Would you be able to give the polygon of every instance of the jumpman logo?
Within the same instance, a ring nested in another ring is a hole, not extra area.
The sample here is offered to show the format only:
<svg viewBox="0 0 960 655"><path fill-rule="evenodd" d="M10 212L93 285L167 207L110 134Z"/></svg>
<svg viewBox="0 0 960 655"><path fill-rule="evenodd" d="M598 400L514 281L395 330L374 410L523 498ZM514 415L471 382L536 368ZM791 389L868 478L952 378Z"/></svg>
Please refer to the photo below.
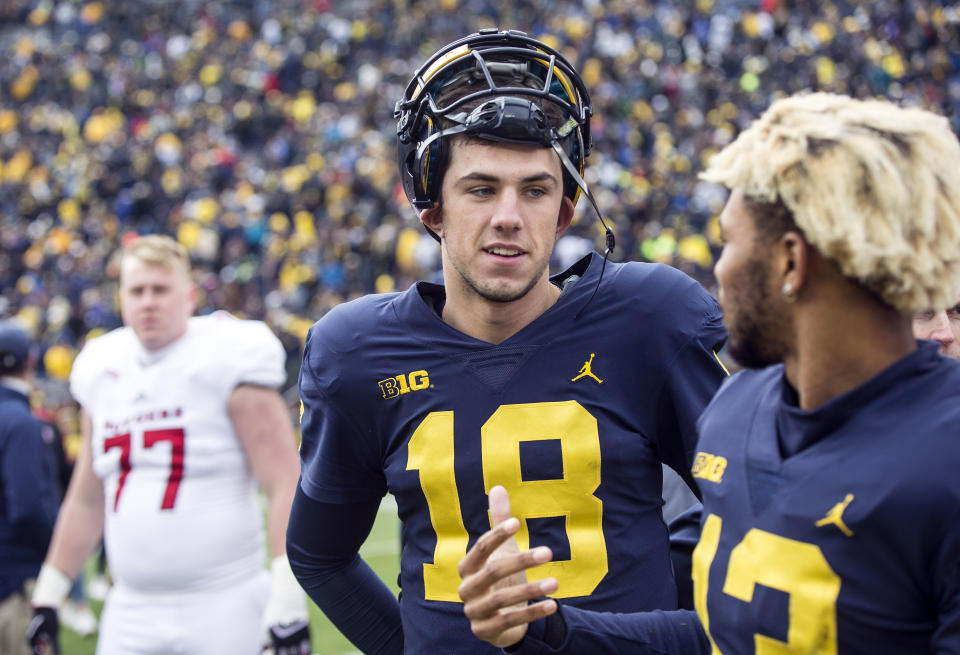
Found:
<svg viewBox="0 0 960 655"><path fill-rule="evenodd" d="M604 382L594 374L591 369L592 362L596 354L592 352L589 358L581 367L577 376L571 379L571 381L576 381L585 377L592 377L597 383L601 384Z"/></svg>
<svg viewBox="0 0 960 655"><path fill-rule="evenodd" d="M854 494L847 494L843 500L835 505L827 512L826 516L815 523L815 527L822 527L830 524L834 525L844 534L848 537L852 537L854 533L847 527L842 518L843 513L854 498Z"/></svg>

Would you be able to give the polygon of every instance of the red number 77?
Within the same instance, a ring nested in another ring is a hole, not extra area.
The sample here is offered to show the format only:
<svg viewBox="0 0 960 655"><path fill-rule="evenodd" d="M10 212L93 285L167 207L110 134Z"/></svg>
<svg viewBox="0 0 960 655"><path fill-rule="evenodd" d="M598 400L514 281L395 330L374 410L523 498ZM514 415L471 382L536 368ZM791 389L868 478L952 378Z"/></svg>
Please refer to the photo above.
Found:
<svg viewBox="0 0 960 655"><path fill-rule="evenodd" d="M160 510L168 510L174 507L180 483L183 475L184 455L184 430L180 428L150 430L143 432L144 448L150 448L155 444L162 441L169 441L171 445L171 457L170 472ZM131 448L131 433L123 433L104 440L104 453L113 448L120 448L120 474L113 506L116 512L121 493L131 468L130 458Z"/></svg>

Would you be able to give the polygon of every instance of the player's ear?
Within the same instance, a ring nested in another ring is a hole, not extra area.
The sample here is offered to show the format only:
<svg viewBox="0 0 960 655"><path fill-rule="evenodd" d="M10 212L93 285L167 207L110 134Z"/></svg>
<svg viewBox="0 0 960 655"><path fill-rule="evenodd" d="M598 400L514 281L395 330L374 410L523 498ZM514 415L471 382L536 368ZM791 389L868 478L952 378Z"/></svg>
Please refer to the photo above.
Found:
<svg viewBox="0 0 960 655"><path fill-rule="evenodd" d="M193 315L197 307L198 291L196 284L190 282L188 289L188 300L190 307L189 315Z"/></svg>
<svg viewBox="0 0 960 655"><path fill-rule="evenodd" d="M438 236L443 237L443 213L440 203L435 203L433 207L420 211L420 220L424 225Z"/></svg>
<svg viewBox="0 0 960 655"><path fill-rule="evenodd" d="M561 237L571 223L575 209L571 199L567 196L563 194L562 202L559 211L557 229L555 239Z"/></svg>
<svg viewBox="0 0 960 655"><path fill-rule="evenodd" d="M781 288L792 290L788 295L799 294L806 280L808 272L811 247L800 232L792 230L783 234L777 242L777 251L778 273L781 278Z"/></svg>

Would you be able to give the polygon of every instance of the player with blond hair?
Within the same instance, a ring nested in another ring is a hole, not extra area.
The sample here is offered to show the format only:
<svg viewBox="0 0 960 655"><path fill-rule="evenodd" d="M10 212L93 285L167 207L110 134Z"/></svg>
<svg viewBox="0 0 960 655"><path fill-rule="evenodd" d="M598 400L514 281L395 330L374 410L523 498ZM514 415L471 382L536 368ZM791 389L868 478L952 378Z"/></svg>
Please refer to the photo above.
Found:
<svg viewBox="0 0 960 655"><path fill-rule="evenodd" d="M36 610L30 637L36 653L58 652L56 609L102 537L115 583L105 601L97 649L98 655L182 653L190 655L257 655L266 645L284 653L309 652L306 604L284 554L284 534L298 474L295 438L287 408L277 389L285 382L284 353L278 340L263 322L238 320L223 312L194 318L196 291L190 277L188 255L180 244L166 236L139 237L121 253L119 297L125 326L86 343L71 372L71 391L83 408L83 445L32 600ZM256 491L258 483L266 498L269 519L267 533L272 560L269 574L266 570L262 512Z"/></svg>
<svg viewBox="0 0 960 655"><path fill-rule="evenodd" d="M885 654L960 653L960 411L960 363L940 356L934 343L916 341L911 330L912 314L930 307L937 311L956 302L960 244L960 147L946 120L927 111L827 94L807 94L781 100L712 160L703 177L733 189L720 221L726 245L715 268L731 354L747 368L728 379L703 414L693 473L703 494L704 517L693 563L695 614L683 611L618 615L590 613L547 600L526 604L554 588L550 579L524 584L522 569L548 561L552 554L542 548L518 554L509 537L518 528L503 488L491 492L491 512L497 528L481 538L459 567L465 581L459 590L475 635L518 653L750 653Z"/></svg>

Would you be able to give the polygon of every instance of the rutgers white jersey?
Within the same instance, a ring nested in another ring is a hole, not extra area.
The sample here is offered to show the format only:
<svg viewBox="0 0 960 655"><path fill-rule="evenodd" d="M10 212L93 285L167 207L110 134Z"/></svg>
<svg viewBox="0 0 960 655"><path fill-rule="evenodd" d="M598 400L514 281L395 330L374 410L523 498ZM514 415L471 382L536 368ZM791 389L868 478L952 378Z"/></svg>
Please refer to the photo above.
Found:
<svg viewBox="0 0 960 655"><path fill-rule="evenodd" d="M191 319L185 335L161 351L145 352L131 328L120 328L89 342L76 359L70 379L71 392L89 414L93 423L92 448L94 473L105 483L105 545L111 569L117 582L143 592L202 590L233 584L263 570L265 560L262 513L253 476L228 415L227 404L230 394L241 382L277 388L285 381L284 353L279 341L263 322L239 320L223 312Z"/></svg>

